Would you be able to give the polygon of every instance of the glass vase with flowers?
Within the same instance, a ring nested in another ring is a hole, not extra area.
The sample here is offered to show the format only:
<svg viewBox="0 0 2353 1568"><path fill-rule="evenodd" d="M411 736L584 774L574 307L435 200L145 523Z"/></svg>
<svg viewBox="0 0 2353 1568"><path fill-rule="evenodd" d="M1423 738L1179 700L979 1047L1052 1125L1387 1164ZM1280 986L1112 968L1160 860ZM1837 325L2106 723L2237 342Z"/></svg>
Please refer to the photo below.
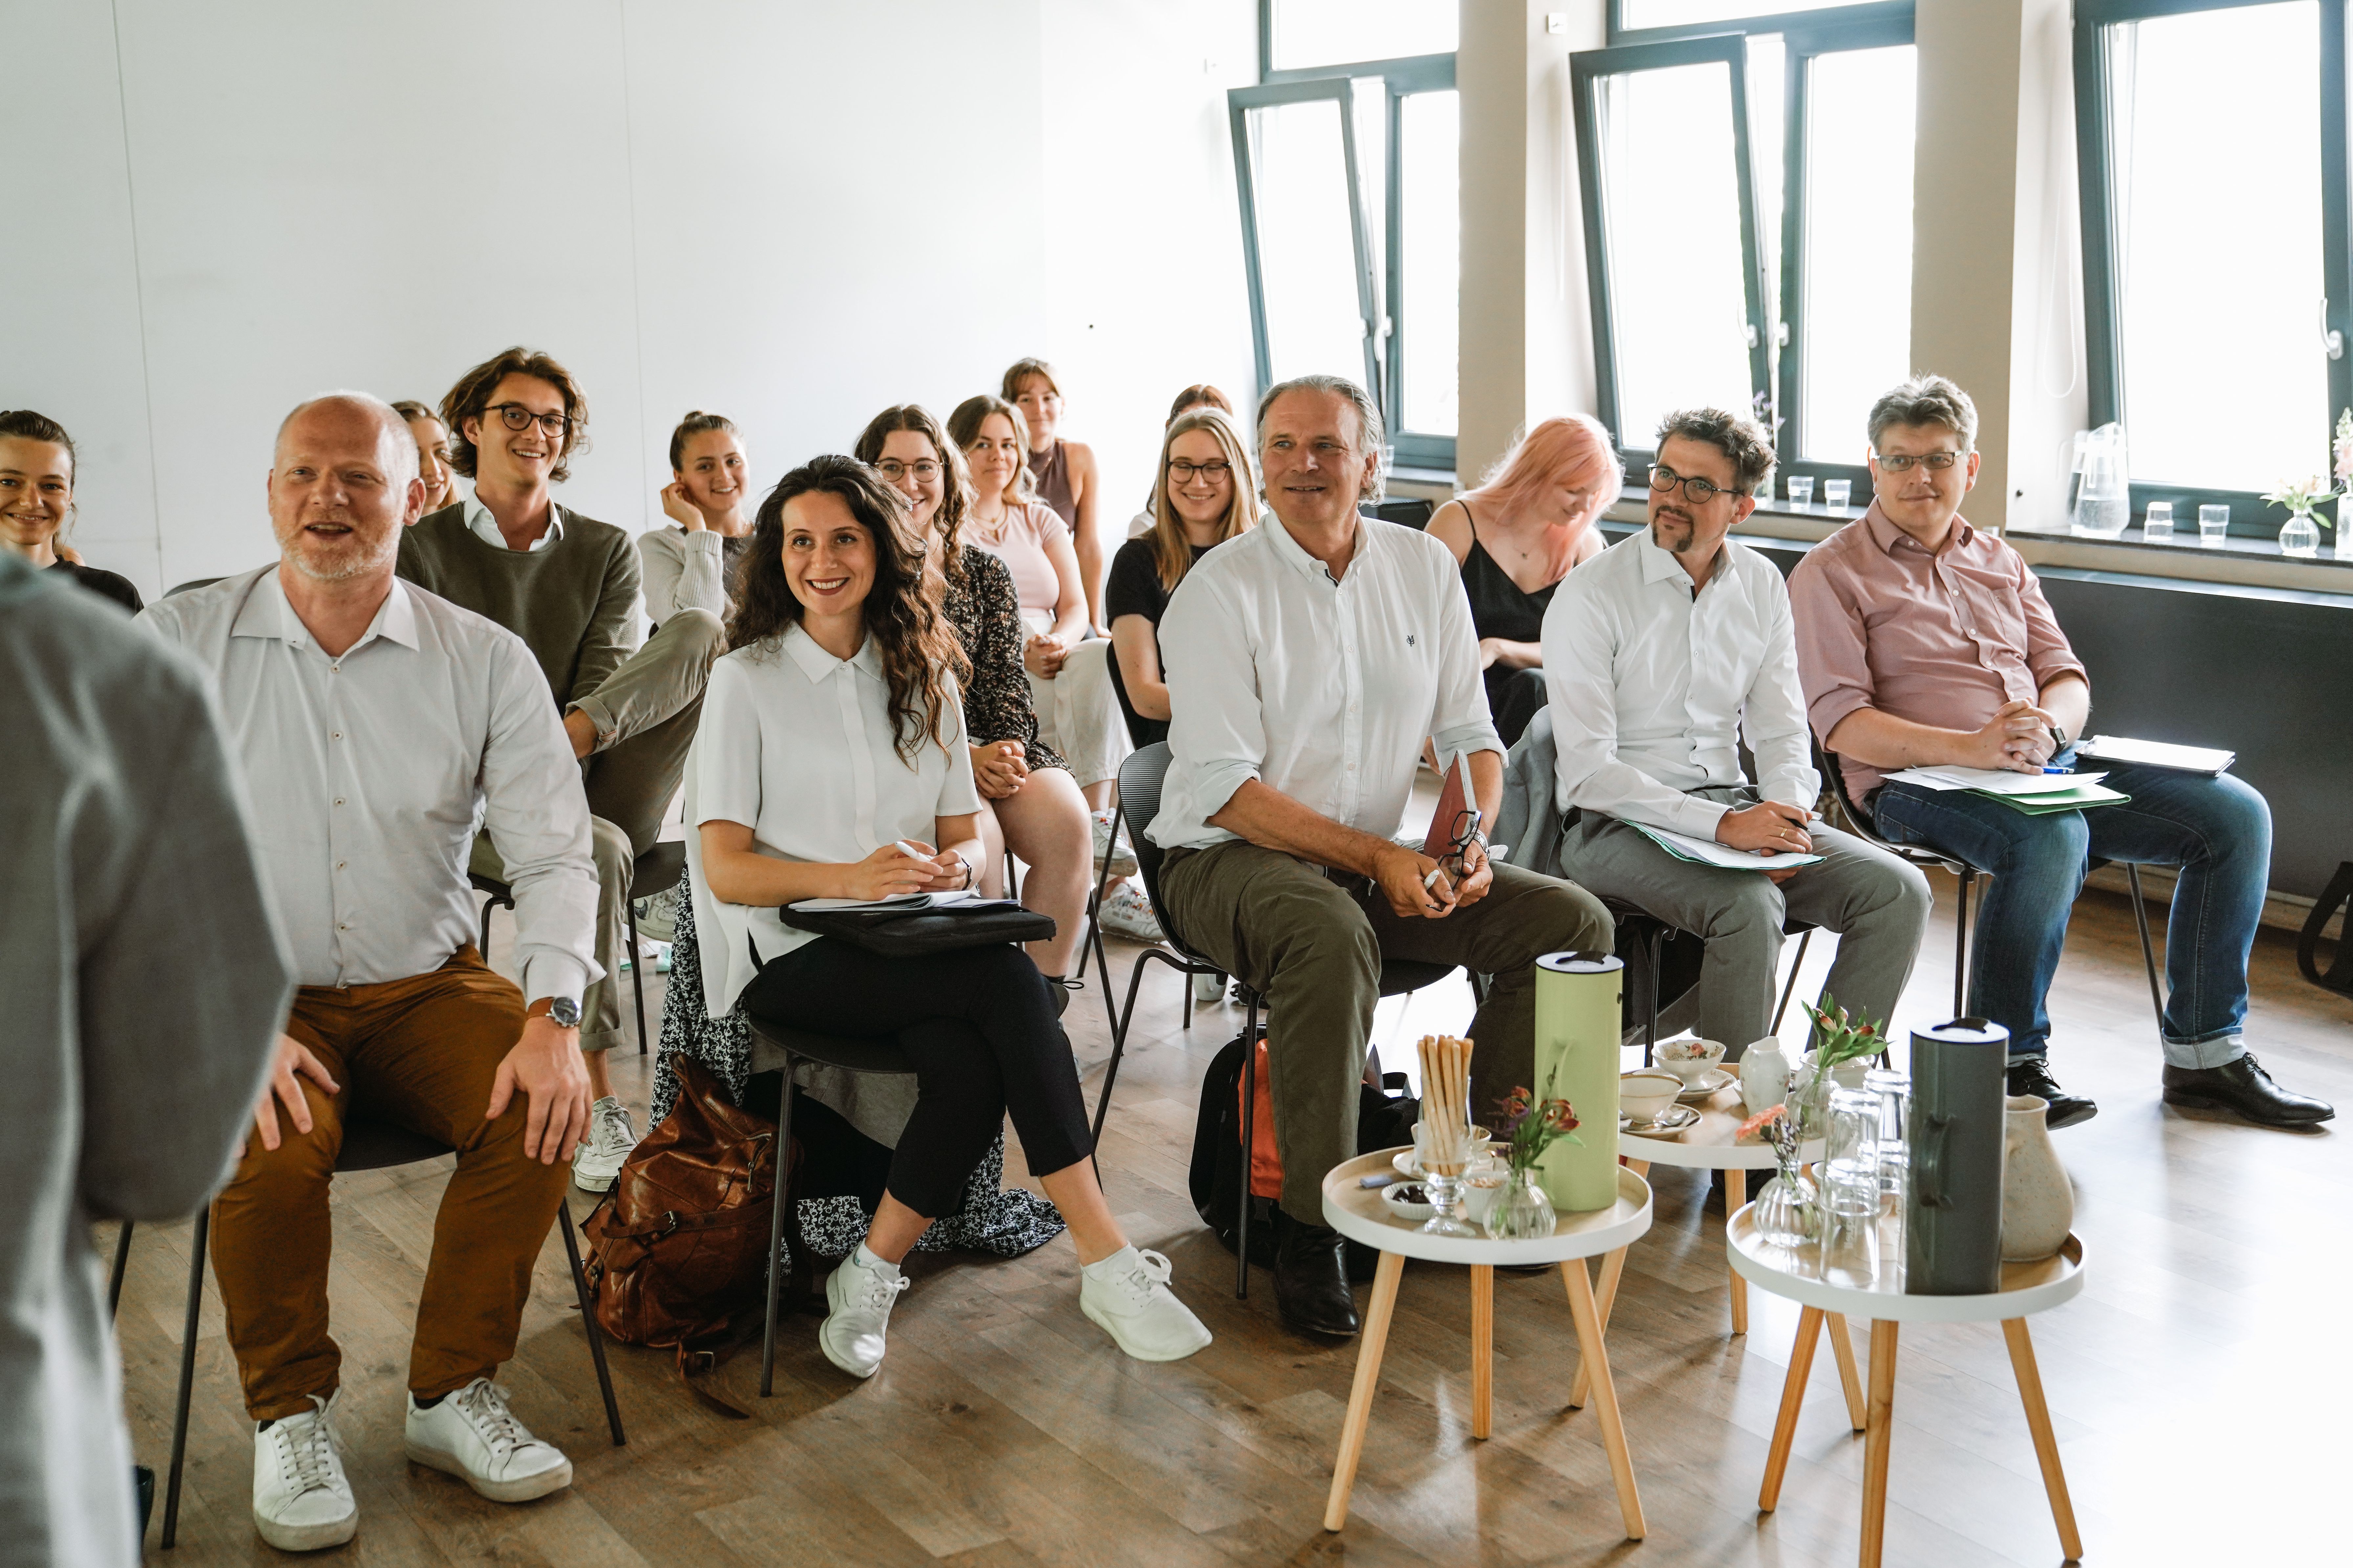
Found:
<svg viewBox="0 0 2353 1568"><path fill-rule="evenodd" d="M1537 1100L1527 1088L1515 1088L1503 1103L1504 1126L1497 1142L1508 1166L1508 1181L1486 1219L1486 1228L1493 1239L1511 1240L1548 1237L1554 1234L1556 1220L1553 1206L1542 1185L1537 1166L1545 1152L1561 1140L1583 1146L1575 1133L1579 1122L1568 1100L1555 1098Z"/></svg>

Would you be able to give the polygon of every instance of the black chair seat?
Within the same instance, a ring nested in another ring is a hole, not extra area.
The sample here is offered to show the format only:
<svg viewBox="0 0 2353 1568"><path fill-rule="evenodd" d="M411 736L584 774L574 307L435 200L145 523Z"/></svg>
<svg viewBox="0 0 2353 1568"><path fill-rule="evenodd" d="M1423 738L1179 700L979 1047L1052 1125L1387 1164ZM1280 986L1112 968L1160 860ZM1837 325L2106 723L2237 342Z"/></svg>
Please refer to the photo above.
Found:
<svg viewBox="0 0 2353 1568"><path fill-rule="evenodd" d="M649 898L676 887L684 876L686 868L686 847L682 841L660 841L637 858L633 865L630 894L633 899Z"/></svg>
<svg viewBox="0 0 2353 1568"><path fill-rule="evenodd" d="M764 1020L746 1013L746 1021L753 1042L751 1069L755 1073L783 1069L786 1060L807 1060L856 1072L881 1074L913 1074L915 1066L893 1038L886 1037L860 1038L818 1035Z"/></svg>
<svg viewBox="0 0 2353 1568"><path fill-rule="evenodd" d="M1460 966L1431 962L1399 959L1383 959L1381 966L1378 993L1384 998L1408 994L1433 984L1455 973Z"/></svg>

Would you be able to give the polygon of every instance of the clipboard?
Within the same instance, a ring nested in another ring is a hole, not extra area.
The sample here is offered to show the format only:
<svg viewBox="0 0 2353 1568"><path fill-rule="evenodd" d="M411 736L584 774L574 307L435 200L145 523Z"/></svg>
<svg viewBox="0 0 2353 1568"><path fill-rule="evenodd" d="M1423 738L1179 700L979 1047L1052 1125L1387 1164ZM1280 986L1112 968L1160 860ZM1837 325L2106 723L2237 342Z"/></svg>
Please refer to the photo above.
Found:
<svg viewBox="0 0 2353 1568"><path fill-rule="evenodd" d="M1471 814L1471 826L1474 830L1480 826L1478 809L1471 804L1464 757L1458 752L1447 767L1440 797L1422 845L1422 854L1447 865L1451 875L1460 873L1461 867L1453 859L1457 822L1467 808Z"/></svg>

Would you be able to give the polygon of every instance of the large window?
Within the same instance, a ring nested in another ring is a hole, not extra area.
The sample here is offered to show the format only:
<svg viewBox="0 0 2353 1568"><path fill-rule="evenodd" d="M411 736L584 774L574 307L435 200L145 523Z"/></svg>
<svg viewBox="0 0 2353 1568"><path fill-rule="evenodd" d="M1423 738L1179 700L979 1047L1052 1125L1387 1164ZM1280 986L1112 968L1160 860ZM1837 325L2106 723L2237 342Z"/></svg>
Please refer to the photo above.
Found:
<svg viewBox="0 0 2353 1568"><path fill-rule="evenodd" d="M1398 464L1451 472L1455 457L1459 272L1459 99L1454 88L1455 7L1425 0L1261 0L1262 85L1229 93L1259 384L1309 373L1343 374L1364 384L1382 405Z"/></svg>
<svg viewBox="0 0 2353 1568"><path fill-rule="evenodd" d="M1909 4L1856 4L1793 11L1732 0L1613 0L1611 47L1570 57L1602 417L1633 459L1649 454L1662 414L1704 403L1752 412L1774 430L1782 474L1864 479L1865 417L1873 398L1909 372L1915 56Z"/></svg>
<svg viewBox="0 0 2353 1568"><path fill-rule="evenodd" d="M2285 515L2259 494L2312 475L2327 475L2333 412L2353 403L2353 370L2344 355L2348 331L2345 1L2078 0L2076 50L2092 422L2125 425L2137 513L2151 500L2231 505L2233 533L2274 534Z"/></svg>

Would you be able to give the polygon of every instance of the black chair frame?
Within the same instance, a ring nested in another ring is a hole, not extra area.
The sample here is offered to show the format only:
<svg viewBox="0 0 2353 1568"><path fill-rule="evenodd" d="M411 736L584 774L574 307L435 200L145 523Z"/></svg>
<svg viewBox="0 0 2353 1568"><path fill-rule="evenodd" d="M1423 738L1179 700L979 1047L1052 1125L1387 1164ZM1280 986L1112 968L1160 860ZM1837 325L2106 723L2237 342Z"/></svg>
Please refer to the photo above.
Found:
<svg viewBox="0 0 2353 1568"><path fill-rule="evenodd" d="M203 1292L203 1277L208 1251L210 1203L195 1215L170 1461L160 1544L166 1551L175 1546ZM448 1145L383 1121L352 1121L345 1123L343 1146L334 1168L339 1174L408 1165L452 1152ZM566 1202L559 1201L556 1215L614 1447L626 1447L625 1433L611 1379L602 1335L588 1292L578 1241ZM135 1223L121 1222L109 1287L110 1317L117 1310L124 1279Z"/></svg>
<svg viewBox="0 0 2353 1568"><path fill-rule="evenodd" d="M1643 1065L1649 1068L1653 1062L1661 1010L1659 976L1665 942L1679 929L1627 900L1606 897L1601 900L1620 931L1643 945L1647 963L1643 978ZM1778 1034L1795 990L1815 926L1808 921L1793 921L1784 929L1784 935L1799 937L1798 950L1774 1012L1769 1032Z"/></svg>
<svg viewBox="0 0 2353 1568"><path fill-rule="evenodd" d="M649 1054L649 1037L642 975L643 963L634 905L637 899L651 897L679 885L686 871L686 851L682 841L659 841L633 862L629 891L623 900L640 1056ZM494 908L515 909L512 885L479 873L470 873L470 884L486 900L480 908L478 943L486 959L489 951L491 916Z"/></svg>

